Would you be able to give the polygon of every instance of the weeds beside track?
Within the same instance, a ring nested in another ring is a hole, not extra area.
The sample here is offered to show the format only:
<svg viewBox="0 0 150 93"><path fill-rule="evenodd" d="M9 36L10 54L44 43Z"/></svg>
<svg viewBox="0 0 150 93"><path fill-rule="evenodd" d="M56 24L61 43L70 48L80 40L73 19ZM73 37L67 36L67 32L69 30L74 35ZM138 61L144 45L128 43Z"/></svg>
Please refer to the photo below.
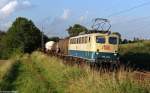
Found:
<svg viewBox="0 0 150 93"><path fill-rule="evenodd" d="M116 73L117 72L110 72L104 71L100 72L98 71L92 70L88 67L84 66L85 67L81 68L77 66L70 66L63 64L63 60L59 59L55 57L50 57L40 52L34 52L33 54L29 55L27 54L23 56L16 60L15 65L11 66L11 70L9 70L9 72L7 76L1 84L1 88L6 91L7 90L12 91L10 90L17 91L19 92L17 93L150 93L150 86L148 82L150 81L143 80L143 82L140 82L135 79L134 78L134 73L133 73L129 71L121 70Z"/></svg>

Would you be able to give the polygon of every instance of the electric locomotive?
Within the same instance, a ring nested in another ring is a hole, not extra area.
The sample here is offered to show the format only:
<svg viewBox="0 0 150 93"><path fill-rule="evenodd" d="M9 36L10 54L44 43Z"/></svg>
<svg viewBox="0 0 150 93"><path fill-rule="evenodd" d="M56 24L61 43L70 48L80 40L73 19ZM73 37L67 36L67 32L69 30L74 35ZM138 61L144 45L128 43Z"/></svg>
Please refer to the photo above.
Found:
<svg viewBox="0 0 150 93"><path fill-rule="evenodd" d="M91 62L101 63L104 62L109 62L114 63L119 62L119 56L118 52L119 42L119 36L116 34L112 34L108 32L104 33L96 32L98 33L89 33L80 35L73 37L72 36L69 40L68 49L68 55L71 56L87 60Z"/></svg>

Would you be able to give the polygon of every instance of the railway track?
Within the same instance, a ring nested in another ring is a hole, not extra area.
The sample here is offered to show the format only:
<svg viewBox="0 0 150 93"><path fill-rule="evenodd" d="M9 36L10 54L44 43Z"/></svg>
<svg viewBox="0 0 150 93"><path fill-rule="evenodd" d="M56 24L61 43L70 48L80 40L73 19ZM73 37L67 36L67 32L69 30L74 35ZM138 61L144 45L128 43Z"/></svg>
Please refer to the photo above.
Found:
<svg viewBox="0 0 150 93"><path fill-rule="evenodd" d="M150 84L150 72L147 71L147 72L134 71L135 77L136 79L141 80L148 80Z"/></svg>
<svg viewBox="0 0 150 93"><path fill-rule="evenodd" d="M72 66L77 65L79 66L77 67L83 68L83 66L89 66L89 64L83 63L87 61L86 60L82 60L77 58L77 59L72 58L74 57L69 58L67 58L71 56L67 56L60 54L56 54L58 55L52 55L50 56L55 56L65 61L63 61L64 63L64 64ZM149 84L150 82L150 71L140 70L132 70L133 76L134 78L141 82L141 81L148 80ZM95 66L94 65L94 70L92 66L92 70L99 71L101 70L99 69L103 70L102 69L106 69L103 71L109 71L107 72L111 71L110 72L116 71L116 69L114 70L115 69L111 70L113 69L109 70L109 69L105 67L103 68L101 65L100 68L97 68L97 65L95 68Z"/></svg>

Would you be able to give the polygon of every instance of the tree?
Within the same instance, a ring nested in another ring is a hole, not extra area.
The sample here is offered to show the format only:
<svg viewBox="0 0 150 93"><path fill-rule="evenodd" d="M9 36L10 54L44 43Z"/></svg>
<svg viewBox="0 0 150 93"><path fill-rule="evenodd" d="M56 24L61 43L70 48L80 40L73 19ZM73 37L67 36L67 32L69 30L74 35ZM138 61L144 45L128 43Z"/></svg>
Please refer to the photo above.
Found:
<svg viewBox="0 0 150 93"><path fill-rule="evenodd" d="M125 39L122 41L122 44L126 44L129 43L129 40Z"/></svg>
<svg viewBox="0 0 150 93"><path fill-rule="evenodd" d="M0 58L2 55L2 47L3 49L2 45L2 41L1 43L2 38L7 34L3 31L0 31Z"/></svg>
<svg viewBox="0 0 150 93"><path fill-rule="evenodd" d="M0 30L0 42L1 40L6 34L5 32Z"/></svg>
<svg viewBox="0 0 150 93"><path fill-rule="evenodd" d="M79 33L83 32L87 32L89 30L87 28L79 24L75 24L74 26L71 26L67 29L69 36L75 36L79 35Z"/></svg>
<svg viewBox="0 0 150 93"><path fill-rule="evenodd" d="M14 21L12 25L9 29L6 35L2 40L2 45L3 43L4 50L10 53L17 49L18 50L19 48L19 50L24 52L26 53L30 53L40 47L41 47L41 38L42 34L38 28L36 27L32 21L22 17L17 18L15 21ZM46 38L45 34L44 37L45 38Z"/></svg>
<svg viewBox="0 0 150 93"><path fill-rule="evenodd" d="M52 37L48 39L50 40L48 41L52 41L57 42L61 39L58 37Z"/></svg>

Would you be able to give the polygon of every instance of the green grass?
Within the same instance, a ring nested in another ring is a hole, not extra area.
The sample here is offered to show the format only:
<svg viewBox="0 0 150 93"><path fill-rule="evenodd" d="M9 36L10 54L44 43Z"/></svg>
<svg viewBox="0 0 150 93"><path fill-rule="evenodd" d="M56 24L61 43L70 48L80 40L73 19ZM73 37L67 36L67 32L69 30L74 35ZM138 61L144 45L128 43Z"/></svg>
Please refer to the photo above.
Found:
<svg viewBox="0 0 150 93"><path fill-rule="evenodd" d="M143 69L143 67L149 69L150 69L149 67L150 65L150 41L142 41L142 42L127 44L120 45L119 49L120 49L119 53L121 54L121 61L123 61L125 63L134 65L138 65L138 68L140 65Z"/></svg>
<svg viewBox="0 0 150 93"><path fill-rule="evenodd" d="M11 64L13 63L6 61L0 61L0 80L2 80L9 71L11 67Z"/></svg>
<svg viewBox="0 0 150 93"><path fill-rule="evenodd" d="M16 63L15 61L11 60L7 60L6 62L6 60L2 62L1 62L0 66L1 64L0 69L0 90L4 90L4 87L5 89L8 83L6 81L7 77L9 77L9 75L10 75L12 70Z"/></svg>
<svg viewBox="0 0 150 93"><path fill-rule="evenodd" d="M14 82L15 85L14 90L16 90L20 93L47 93L49 90L49 88L44 80L43 80L41 75L35 67L31 60L30 59L29 55L27 55L23 56L20 60L20 64L19 62L20 65L19 68L18 72L19 70L19 74Z"/></svg>
<svg viewBox="0 0 150 93"><path fill-rule="evenodd" d="M63 61L54 57L50 58L44 55L37 52L32 55L32 59L37 67L45 78L49 83L49 87L50 87L52 92L55 93L66 93L66 90L70 82L68 81L74 80L78 80L81 75L84 75L84 72L80 69L76 67L72 67L64 65L62 62ZM43 56L40 56L41 55Z"/></svg>
<svg viewBox="0 0 150 93"><path fill-rule="evenodd" d="M150 80L139 82L138 80L134 79L134 74L130 72L126 71L122 69L118 73L112 72L103 72L93 71L88 67L79 68L76 66L68 66L63 64L63 61L55 57L50 57L40 52L34 52L34 53L30 55L28 54L24 55L21 57L17 57L15 64L7 68L11 68L10 72L9 70L6 71L8 74L3 81L2 86L0 86L3 90L11 90L18 91L18 93L150 93L150 83L149 85Z"/></svg>
<svg viewBox="0 0 150 93"><path fill-rule="evenodd" d="M150 86L148 82L147 84L147 80L146 82L145 80L143 84L136 83L138 82L135 80L134 80L132 73L123 71L121 71L118 73L103 73L93 72L89 71L87 76L83 77L82 77L78 80L77 81L73 81L69 88L69 92L67 93L150 93Z"/></svg>
<svg viewBox="0 0 150 93"><path fill-rule="evenodd" d="M128 53L132 53L130 52L135 53L146 53L150 54L150 40L148 40L146 41L139 42L135 43L125 44L120 45L119 50L120 48L120 54L123 55L127 54Z"/></svg>

